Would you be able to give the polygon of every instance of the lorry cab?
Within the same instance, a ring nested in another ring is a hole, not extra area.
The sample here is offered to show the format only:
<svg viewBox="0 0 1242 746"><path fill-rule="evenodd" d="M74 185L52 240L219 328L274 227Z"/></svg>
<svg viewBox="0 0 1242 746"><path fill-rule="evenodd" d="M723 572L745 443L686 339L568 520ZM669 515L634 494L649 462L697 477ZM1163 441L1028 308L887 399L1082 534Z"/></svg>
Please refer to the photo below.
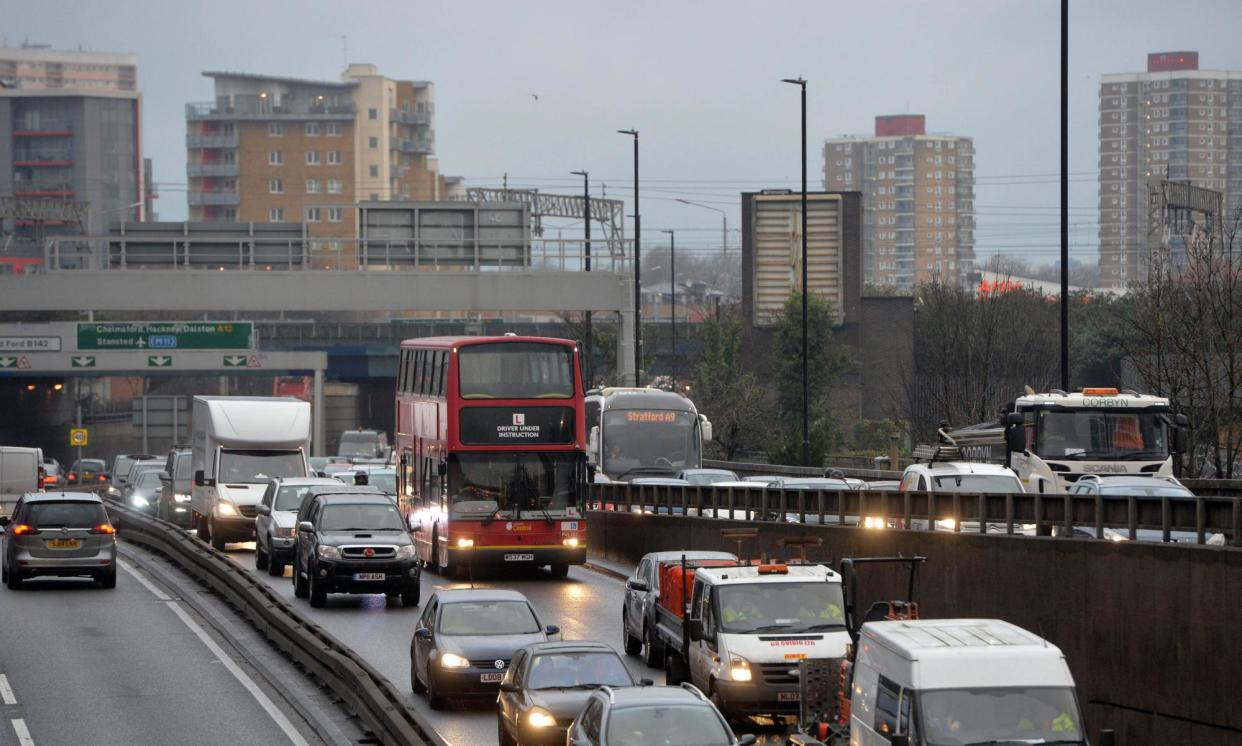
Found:
<svg viewBox="0 0 1242 746"><path fill-rule="evenodd" d="M701 567L696 570L690 600L686 664L691 682L707 693L728 716L797 714L799 705L798 661L843 657L851 638L847 632L841 576L823 565L762 564L725 567Z"/></svg>
<svg viewBox="0 0 1242 746"><path fill-rule="evenodd" d="M851 746L886 746L904 739L909 745L987 743L1087 743L1073 680L1061 650L1044 639L1006 621L986 619L943 619L871 622L862 626L854 666L849 730Z"/></svg>

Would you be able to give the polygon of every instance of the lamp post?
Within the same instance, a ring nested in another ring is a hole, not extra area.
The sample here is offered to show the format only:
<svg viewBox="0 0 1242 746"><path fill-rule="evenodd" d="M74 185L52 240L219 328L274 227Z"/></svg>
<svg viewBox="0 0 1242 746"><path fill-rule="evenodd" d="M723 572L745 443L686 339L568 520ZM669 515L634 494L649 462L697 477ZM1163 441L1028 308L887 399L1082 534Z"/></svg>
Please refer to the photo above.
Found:
<svg viewBox="0 0 1242 746"><path fill-rule="evenodd" d="M728 232L727 225L727 213L725 210L697 202L680 198L676 198L678 202L686 205L697 206L701 208L711 210L720 213L722 217L722 268L724 268L725 260L727 260L727 236Z"/></svg>
<svg viewBox="0 0 1242 746"><path fill-rule="evenodd" d="M582 175L584 183L584 271L589 272L591 268L591 210L589 186L589 172L583 171L571 171L572 175ZM584 345L585 349L584 359L585 363L584 379L589 390L591 386L593 369L592 362L593 353L592 332L592 313L588 309L585 313Z"/></svg>
<svg viewBox="0 0 1242 746"><path fill-rule="evenodd" d="M676 336L676 298L677 294L676 287L675 262L675 230L661 230L670 236L670 274L671 304L670 321L671 343L670 349L671 353L670 370L675 369L677 359Z"/></svg>
<svg viewBox="0 0 1242 746"><path fill-rule="evenodd" d="M639 203L639 132L635 129L617 130L618 133L632 136L633 140L634 235L634 354L635 386L641 386L642 375L641 330L641 217Z"/></svg>
<svg viewBox="0 0 1242 746"><path fill-rule="evenodd" d="M801 289L802 340L801 345L802 411L802 466L810 466L809 419L808 339L808 301L809 289L808 285L807 186L806 151L806 80L800 77L795 79L782 79L783 82L800 86L801 90Z"/></svg>

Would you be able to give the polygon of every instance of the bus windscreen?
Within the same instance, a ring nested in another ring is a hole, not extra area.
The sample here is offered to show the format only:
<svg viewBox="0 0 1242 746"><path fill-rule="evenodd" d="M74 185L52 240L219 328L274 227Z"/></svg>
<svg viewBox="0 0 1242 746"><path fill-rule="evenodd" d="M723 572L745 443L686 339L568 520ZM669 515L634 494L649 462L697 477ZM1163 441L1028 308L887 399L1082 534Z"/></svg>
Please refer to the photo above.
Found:
<svg viewBox="0 0 1242 746"><path fill-rule="evenodd" d="M571 398L575 392L573 350L568 346L534 342L499 342L463 346L457 351L460 396L464 399Z"/></svg>
<svg viewBox="0 0 1242 746"><path fill-rule="evenodd" d="M581 453L553 452L522 452L518 453L464 453L451 455L448 464L448 481L452 515L459 518L522 517L524 513L564 511L568 508L576 508L576 491Z"/></svg>

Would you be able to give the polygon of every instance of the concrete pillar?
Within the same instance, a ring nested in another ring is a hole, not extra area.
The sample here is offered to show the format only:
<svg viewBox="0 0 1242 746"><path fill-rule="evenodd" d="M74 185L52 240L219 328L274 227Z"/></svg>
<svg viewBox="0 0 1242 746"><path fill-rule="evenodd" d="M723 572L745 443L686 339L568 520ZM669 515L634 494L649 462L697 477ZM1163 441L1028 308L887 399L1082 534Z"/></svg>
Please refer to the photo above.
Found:
<svg viewBox="0 0 1242 746"><path fill-rule="evenodd" d="M618 312L619 331L618 335L617 364L618 385L625 386L637 386L634 365L634 343L635 332L633 311L626 310Z"/></svg>
<svg viewBox="0 0 1242 746"><path fill-rule="evenodd" d="M313 431L312 438L312 456L323 456L326 442L326 424L324 396L324 378L325 370L317 367L314 371L312 414Z"/></svg>

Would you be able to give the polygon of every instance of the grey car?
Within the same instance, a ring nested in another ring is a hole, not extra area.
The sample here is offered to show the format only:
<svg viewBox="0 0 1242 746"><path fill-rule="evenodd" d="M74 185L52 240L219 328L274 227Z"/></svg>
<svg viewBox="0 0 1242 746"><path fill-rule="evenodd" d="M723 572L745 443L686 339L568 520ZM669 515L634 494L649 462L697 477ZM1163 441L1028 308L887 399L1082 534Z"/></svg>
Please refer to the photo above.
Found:
<svg viewBox="0 0 1242 746"><path fill-rule="evenodd" d="M619 689L602 687L592 692L585 707L569 727L565 742L569 746L608 746L612 744L693 744L697 746L748 746L757 742L754 735L735 736L725 719L717 709L700 691L690 684L683 684L679 687L635 687Z"/></svg>
<svg viewBox="0 0 1242 746"><path fill-rule="evenodd" d="M330 478L304 477L275 479L270 481L260 504L256 509L256 542L255 565L257 570L266 570L271 576L282 577L286 565L292 562L296 541L296 528L298 512L308 491L315 486L340 486L339 481Z"/></svg>
<svg viewBox="0 0 1242 746"><path fill-rule="evenodd" d="M121 502L125 505L150 515L155 515L162 485L160 478L160 472L153 470L144 470L132 481L125 488Z"/></svg>
<svg viewBox="0 0 1242 746"><path fill-rule="evenodd" d="M51 492L47 493L27 493L18 500L12 516L0 516L0 525L5 528L3 557L0 563L3 579L9 589L18 591L25 579L40 576L87 576L96 579L103 588L114 588L116 584L116 563L117 555L115 531L109 520L101 499L94 494L79 492Z"/></svg>
<svg viewBox="0 0 1242 746"><path fill-rule="evenodd" d="M156 513L160 519L172 522L184 528L191 528L193 522L190 508L192 484L192 451L187 448L174 446L167 456L164 468L159 474L161 486Z"/></svg>
<svg viewBox="0 0 1242 746"><path fill-rule="evenodd" d="M664 662L664 650L655 633L656 609L660 593L658 565L662 562L680 562L683 557L690 566L696 566L705 562L728 563L738 561L733 553L714 551L666 551L647 554L640 560L633 575L626 582L622 611L622 636L625 652L630 655L640 654L646 664L653 667L662 667Z"/></svg>
<svg viewBox="0 0 1242 746"><path fill-rule="evenodd" d="M109 496L115 499L120 499L125 488L128 484L127 480L130 468L137 461L149 460L157 457L149 454L120 454L114 457L111 473L111 480L108 490Z"/></svg>

